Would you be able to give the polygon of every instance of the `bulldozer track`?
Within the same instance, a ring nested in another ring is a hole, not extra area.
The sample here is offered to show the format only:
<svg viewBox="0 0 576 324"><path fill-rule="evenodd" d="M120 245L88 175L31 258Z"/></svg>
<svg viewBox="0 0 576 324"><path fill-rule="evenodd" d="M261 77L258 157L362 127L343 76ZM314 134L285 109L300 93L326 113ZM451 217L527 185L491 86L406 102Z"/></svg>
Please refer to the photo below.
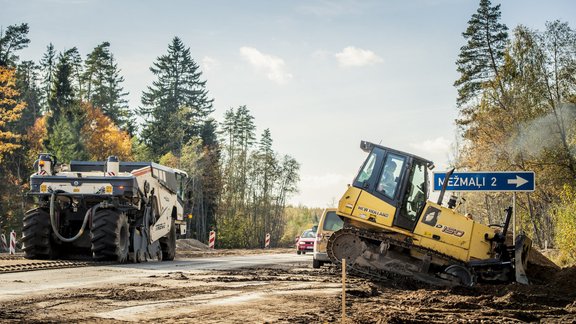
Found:
<svg viewBox="0 0 576 324"><path fill-rule="evenodd" d="M415 273L412 275L405 275L395 272L382 269L374 269L369 267L350 264L346 269L349 274L372 280L381 281L396 281L409 282L415 280L428 285L442 287L459 285L452 281L434 276L433 274ZM329 238L333 241L337 236L345 234L352 234L362 238L388 243L388 244L398 246L419 252L423 254L436 257L444 260L451 264L456 264L466 266L463 262L447 255L438 252L433 250L417 246L410 242L397 240L392 238L385 232L375 232L363 229L346 227L336 232ZM334 250L328 249L328 253L334 264L341 270L342 266L342 262L334 254ZM329 242L328 247L333 246Z"/></svg>
<svg viewBox="0 0 576 324"><path fill-rule="evenodd" d="M116 262L104 262L88 261L66 260L28 260L21 257L12 257L10 258L2 258L1 260L8 260L13 261L8 264L2 264L6 262L0 262L0 274L4 273L25 272L30 271L54 269L73 268L93 266L100 266L104 265L117 264Z"/></svg>

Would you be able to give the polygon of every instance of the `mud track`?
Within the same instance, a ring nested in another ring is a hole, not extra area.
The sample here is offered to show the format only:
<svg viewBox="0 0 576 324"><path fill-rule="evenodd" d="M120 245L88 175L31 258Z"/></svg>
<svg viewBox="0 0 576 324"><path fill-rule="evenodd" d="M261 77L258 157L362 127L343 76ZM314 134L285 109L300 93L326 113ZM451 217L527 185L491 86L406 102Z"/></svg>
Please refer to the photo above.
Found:
<svg viewBox="0 0 576 324"><path fill-rule="evenodd" d="M307 323L341 322L341 295L340 274L334 267L325 266L320 269L311 269L311 256L305 255L295 263L220 271L170 271L144 275L138 280L133 279L96 285L78 286L27 295L10 300L4 299L0 303L0 323L24 322L29 323L92 322L101 323L136 322L189 323ZM350 323L461 323L544 322L565 323L576 322L576 267L562 269L541 265L532 268L534 278L541 280L534 285L479 285L472 288L438 289L401 281L375 282L357 278L349 278L347 289L347 313ZM18 278L7 284L0 274L0 288L19 284ZM257 251L239 251L239 254L261 253ZM90 266L77 271L92 271ZM218 252L208 252L212 258ZM20 274L7 274L10 278ZM226 250L225 255L234 253Z"/></svg>

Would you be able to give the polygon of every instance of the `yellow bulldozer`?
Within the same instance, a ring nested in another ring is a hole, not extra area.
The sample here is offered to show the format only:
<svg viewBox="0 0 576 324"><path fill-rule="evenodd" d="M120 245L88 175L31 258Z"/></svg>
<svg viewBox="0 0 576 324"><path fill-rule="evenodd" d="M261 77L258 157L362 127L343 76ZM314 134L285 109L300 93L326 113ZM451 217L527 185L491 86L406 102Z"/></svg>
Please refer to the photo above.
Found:
<svg viewBox="0 0 576 324"><path fill-rule="evenodd" d="M428 200L429 177L427 172L434 167L433 162L411 154L368 142L362 140L360 148L369 154L354 180L340 200L337 213L344 221L344 227L332 235L328 242L327 253L332 261L339 266L345 257L349 272L382 280L406 279L419 281L436 286L471 286L478 282L517 282L528 284L526 269L531 240L523 234L518 235L513 243L508 231L513 207L507 209L503 224L493 225L484 225L456 211L452 202L443 207L442 202L450 172L446 176L443 188L436 203Z"/></svg>

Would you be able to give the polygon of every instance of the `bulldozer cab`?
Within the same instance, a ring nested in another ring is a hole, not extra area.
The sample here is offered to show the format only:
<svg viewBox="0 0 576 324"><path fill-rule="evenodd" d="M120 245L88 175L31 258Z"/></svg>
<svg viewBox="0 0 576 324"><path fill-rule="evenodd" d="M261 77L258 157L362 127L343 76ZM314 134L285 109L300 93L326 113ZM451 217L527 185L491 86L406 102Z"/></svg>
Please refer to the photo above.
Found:
<svg viewBox="0 0 576 324"><path fill-rule="evenodd" d="M363 141L360 147L369 154L354 181L353 186L382 201L394 210L392 225L409 231L413 232L419 217L426 203L428 195L428 179L427 168L432 165L432 162L411 154Z"/></svg>

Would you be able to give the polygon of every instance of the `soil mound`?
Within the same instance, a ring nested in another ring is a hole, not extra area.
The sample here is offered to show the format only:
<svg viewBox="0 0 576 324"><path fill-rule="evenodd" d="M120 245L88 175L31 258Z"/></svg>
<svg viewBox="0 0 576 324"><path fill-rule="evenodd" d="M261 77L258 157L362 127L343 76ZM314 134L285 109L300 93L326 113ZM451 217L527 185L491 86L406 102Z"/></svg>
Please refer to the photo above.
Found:
<svg viewBox="0 0 576 324"><path fill-rule="evenodd" d="M547 267L553 268L559 271L560 267L553 262L539 251L533 248L532 248L529 254L528 262L531 264L534 264Z"/></svg>
<svg viewBox="0 0 576 324"><path fill-rule="evenodd" d="M559 266L558 266L545 256L541 252L537 250L532 248L529 255L528 262L527 270L527 275L531 283L541 285L545 285L551 283L557 275L561 270Z"/></svg>
<svg viewBox="0 0 576 324"><path fill-rule="evenodd" d="M205 244L195 239L180 239L176 241L177 251L200 251L209 250L208 246Z"/></svg>
<svg viewBox="0 0 576 324"><path fill-rule="evenodd" d="M576 265L571 267L563 268L557 272L550 282L546 285L548 289L556 294L561 295L576 297Z"/></svg>

